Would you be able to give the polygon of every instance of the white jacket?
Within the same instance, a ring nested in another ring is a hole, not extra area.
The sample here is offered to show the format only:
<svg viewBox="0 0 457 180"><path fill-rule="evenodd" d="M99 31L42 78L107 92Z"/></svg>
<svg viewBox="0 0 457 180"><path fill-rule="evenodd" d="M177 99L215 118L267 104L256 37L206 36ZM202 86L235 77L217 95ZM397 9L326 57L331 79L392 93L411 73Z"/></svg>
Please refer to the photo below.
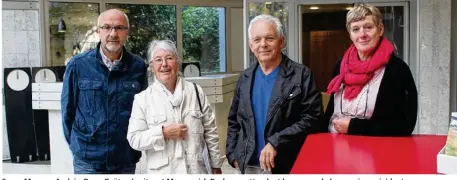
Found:
<svg viewBox="0 0 457 180"><path fill-rule="evenodd" d="M135 96L128 128L127 139L132 148L139 151L145 151L147 162L147 173L158 174L168 174L170 171L170 166L169 157L174 155L168 153L172 151L167 149L166 142L163 137L162 126L166 126L173 121L173 109L164 103L168 103L163 96L165 95L153 87L152 83L148 88ZM206 142L209 151L211 168L220 168L223 161L220 156L219 143L219 139L216 126L215 116L207 99L201 87L197 85L202 106L202 113L200 110L195 90L193 83L182 80L183 96L181 107L181 116L182 122L188 126L187 138L183 142L183 150L188 172L180 172L178 173L202 174L206 174L207 171L202 160L202 152L204 145L202 142Z"/></svg>

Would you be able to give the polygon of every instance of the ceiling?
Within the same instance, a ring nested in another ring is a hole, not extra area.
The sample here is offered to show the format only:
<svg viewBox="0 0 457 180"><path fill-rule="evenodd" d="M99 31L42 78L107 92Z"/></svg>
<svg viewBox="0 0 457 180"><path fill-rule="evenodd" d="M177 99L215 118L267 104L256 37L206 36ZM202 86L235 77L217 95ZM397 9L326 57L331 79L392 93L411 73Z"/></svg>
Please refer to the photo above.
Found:
<svg viewBox="0 0 457 180"><path fill-rule="evenodd" d="M301 5L302 13L314 13L331 12L345 12L349 11L345 8L352 7L353 7L353 4L317 4L313 5ZM319 9L311 9L313 6L313 8L317 7Z"/></svg>

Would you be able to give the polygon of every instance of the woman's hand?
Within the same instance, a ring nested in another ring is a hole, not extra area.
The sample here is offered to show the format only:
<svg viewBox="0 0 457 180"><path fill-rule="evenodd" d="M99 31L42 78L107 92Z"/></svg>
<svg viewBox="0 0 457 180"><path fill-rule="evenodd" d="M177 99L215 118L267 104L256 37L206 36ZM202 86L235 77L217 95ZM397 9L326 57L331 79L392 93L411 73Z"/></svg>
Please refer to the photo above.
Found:
<svg viewBox="0 0 457 180"><path fill-rule="evenodd" d="M337 132L342 133L347 134L348 128L351 118L352 117L339 117L341 118L337 118L332 121L334 127L336 131L339 131Z"/></svg>
<svg viewBox="0 0 457 180"><path fill-rule="evenodd" d="M162 128L163 135L165 140L166 140L173 139L171 140L185 139L187 135L187 125L183 124L171 124L167 126Z"/></svg>

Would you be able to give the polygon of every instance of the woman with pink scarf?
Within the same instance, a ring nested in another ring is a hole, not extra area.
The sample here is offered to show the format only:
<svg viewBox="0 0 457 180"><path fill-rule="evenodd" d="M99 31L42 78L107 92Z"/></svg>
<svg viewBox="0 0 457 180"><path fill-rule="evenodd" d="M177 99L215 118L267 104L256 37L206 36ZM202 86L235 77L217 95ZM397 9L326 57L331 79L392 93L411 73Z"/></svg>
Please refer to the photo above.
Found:
<svg viewBox="0 0 457 180"><path fill-rule="evenodd" d="M377 136L402 136L411 135L416 123L417 111L417 90L409 67L404 61L394 55L394 48L387 38L383 37L384 27L382 23L382 16L380 12L376 7L365 4L356 4L354 8L347 13L346 22L346 26L353 43L345 53L342 60L337 63L333 71L333 78L329 84L327 93L331 95L330 99L325 115L325 128L334 133Z"/></svg>

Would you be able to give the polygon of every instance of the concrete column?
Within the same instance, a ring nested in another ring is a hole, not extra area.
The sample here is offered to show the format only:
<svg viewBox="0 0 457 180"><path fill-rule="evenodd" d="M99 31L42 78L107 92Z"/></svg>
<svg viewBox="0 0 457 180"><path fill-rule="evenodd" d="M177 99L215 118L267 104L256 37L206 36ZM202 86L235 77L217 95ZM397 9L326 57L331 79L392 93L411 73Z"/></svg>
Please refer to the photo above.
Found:
<svg viewBox="0 0 457 180"><path fill-rule="evenodd" d="M420 46L419 55L419 61L418 88L419 92L418 99L419 104L418 115L418 133L423 134L447 134L450 116L450 88L451 58L450 54L451 46L451 0L420 0L419 2L419 42Z"/></svg>

